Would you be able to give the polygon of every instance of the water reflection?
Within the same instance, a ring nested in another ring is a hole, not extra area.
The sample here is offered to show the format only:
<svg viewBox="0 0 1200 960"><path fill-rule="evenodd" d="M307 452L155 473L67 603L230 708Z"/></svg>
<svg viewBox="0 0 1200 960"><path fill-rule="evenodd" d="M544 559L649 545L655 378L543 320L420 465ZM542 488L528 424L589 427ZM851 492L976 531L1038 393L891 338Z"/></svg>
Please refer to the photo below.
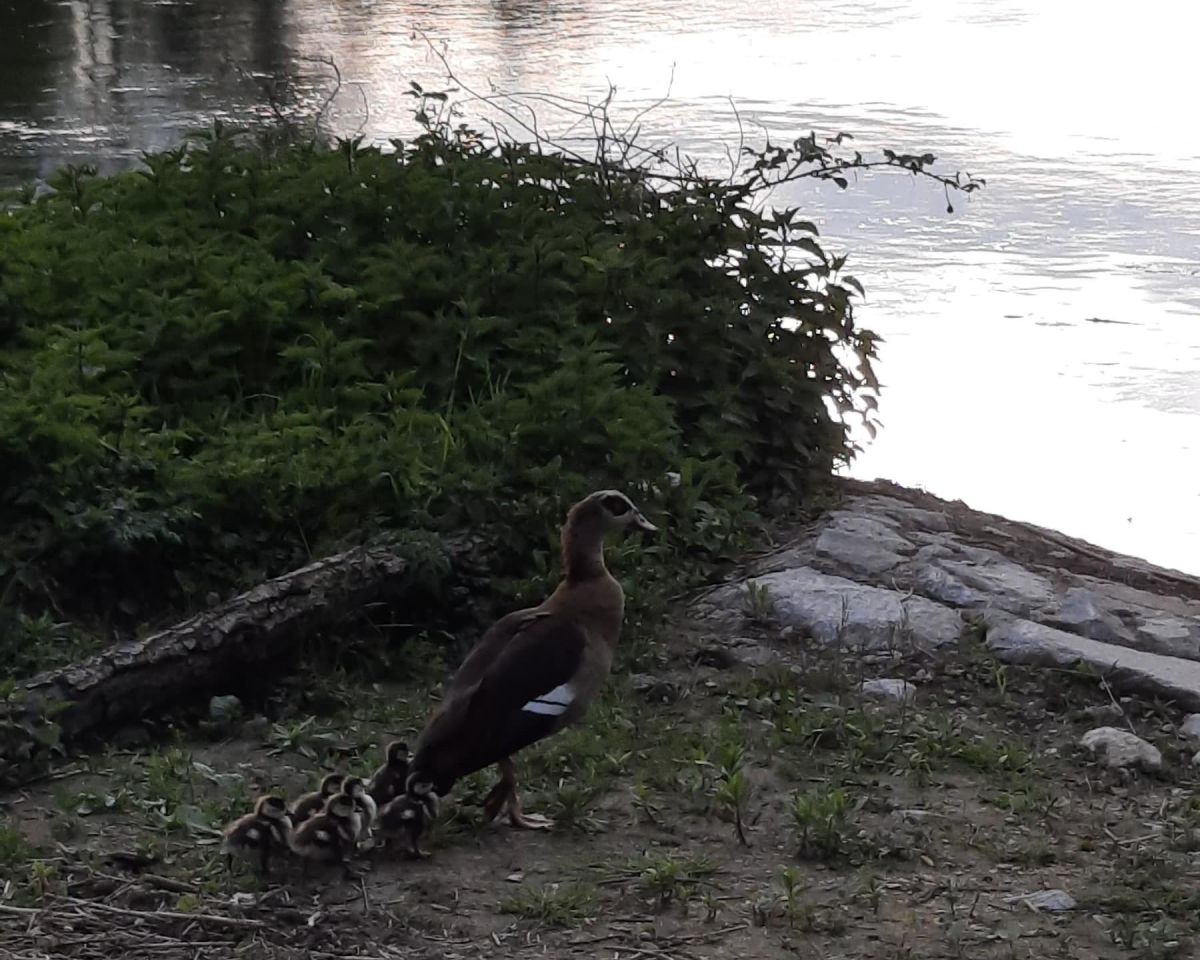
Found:
<svg viewBox="0 0 1200 960"><path fill-rule="evenodd" d="M861 475L883 475L1200 573L1200 237L1200 126L1189 122L1193 46L1200 10L1167 0L1143 0L1136 10L1065 0L813 0L806 2L578 0L169 0L0 1L0 180L46 173L65 160L120 166L217 114L241 119L266 109L252 74L287 76L315 99L322 95L314 58L334 56L346 82L328 117L338 130L382 138L412 133L410 81L435 89L447 84L440 61L413 32L420 26L472 88L547 91L597 100L613 82L626 117L672 92L670 101L644 118L647 139L676 143L719 169L739 137L789 139L811 129L853 132L862 146L920 147L989 177L989 190L947 217L944 196L902 177L868 179L843 193L811 185L791 186L776 199L808 209L834 246L852 251L852 266L869 290L860 318L884 336L885 429L855 469ZM574 120L543 108L543 120L560 133Z"/></svg>

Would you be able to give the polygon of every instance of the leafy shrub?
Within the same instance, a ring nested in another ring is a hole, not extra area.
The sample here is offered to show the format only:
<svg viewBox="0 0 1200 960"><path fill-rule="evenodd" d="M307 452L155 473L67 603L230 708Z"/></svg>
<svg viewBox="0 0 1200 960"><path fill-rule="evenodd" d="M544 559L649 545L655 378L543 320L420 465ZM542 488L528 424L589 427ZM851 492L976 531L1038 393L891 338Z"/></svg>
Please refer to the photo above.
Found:
<svg viewBox="0 0 1200 960"><path fill-rule="evenodd" d="M144 157L144 169L101 179L90 168L64 168L51 181L53 196L19 195L0 225L0 606L125 630L200 602L206 595L283 571L345 536L381 526L482 529L497 543L498 575L550 577L561 512L578 496L600 485L626 488L672 526L651 560L673 576L735 549L755 499L805 493L853 453L841 415L873 409L875 337L852 322L852 281L793 211L765 214L755 208L765 172L810 150L764 152L742 181L723 184L691 174L652 190L635 167L583 162L518 143L488 144L468 131L436 128L388 153L351 140L334 145L258 143L217 126L178 149Z"/></svg>

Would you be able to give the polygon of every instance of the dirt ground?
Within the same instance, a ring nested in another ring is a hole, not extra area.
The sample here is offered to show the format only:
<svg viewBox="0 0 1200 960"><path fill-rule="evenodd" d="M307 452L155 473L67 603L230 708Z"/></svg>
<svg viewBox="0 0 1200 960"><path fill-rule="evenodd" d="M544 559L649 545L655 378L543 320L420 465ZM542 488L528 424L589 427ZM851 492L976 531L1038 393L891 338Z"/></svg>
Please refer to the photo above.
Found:
<svg viewBox="0 0 1200 960"><path fill-rule="evenodd" d="M1171 706L1116 698L1100 679L1080 672L1004 668L969 636L958 649L933 655L814 650L805 639L780 635L761 603L750 605L739 637L720 636L680 614L661 644L630 639L608 693L584 724L519 757L526 808L557 819L550 833L480 823L479 801L490 784L490 771L460 785L429 837L430 860L414 862L377 848L355 857L353 877L332 868L306 879L292 862L260 881L248 866L227 873L214 828L245 811L261 790L309 790L327 768L369 773L388 738L414 735L445 666L427 649L412 650L412 684L373 684L334 673L313 674L289 685L276 723L259 720L151 740L127 730L123 748L74 760L46 779L0 799L0 956L16 959L117 957L558 957L687 960L704 957L951 958L1064 958L1193 956L1199 886L1200 808L1189 743L1175 731L1180 718ZM1110 772L1076 746L1083 731L1104 724L1133 729L1163 749L1164 774ZM871 677L906 678L918 687L907 706L864 701L858 686ZM1063 912L1036 911L1026 895L1057 887L1076 902Z"/></svg>

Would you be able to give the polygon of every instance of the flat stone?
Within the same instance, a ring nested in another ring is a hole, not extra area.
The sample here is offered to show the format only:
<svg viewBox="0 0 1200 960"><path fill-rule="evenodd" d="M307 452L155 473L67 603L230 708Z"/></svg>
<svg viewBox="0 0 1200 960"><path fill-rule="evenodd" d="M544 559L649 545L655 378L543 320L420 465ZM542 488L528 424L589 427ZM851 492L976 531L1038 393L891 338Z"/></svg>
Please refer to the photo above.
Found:
<svg viewBox="0 0 1200 960"><path fill-rule="evenodd" d="M1032 572L992 551L971 550L977 558L965 560L941 560L938 565L960 583L986 596L988 605L1022 615L1044 608L1057 601L1057 595L1053 586L1046 578Z"/></svg>
<svg viewBox="0 0 1200 960"><path fill-rule="evenodd" d="M1094 754L1103 758L1106 766L1116 769L1134 767L1147 771L1156 771L1162 768L1162 755L1156 747L1129 731L1111 727L1099 727L1088 732L1080 739L1080 745Z"/></svg>
<svg viewBox="0 0 1200 960"><path fill-rule="evenodd" d="M1020 901L1036 911L1055 912L1063 912L1075 909L1078 903L1069 893L1061 889L1048 889L1034 892L1021 896Z"/></svg>
<svg viewBox="0 0 1200 960"><path fill-rule="evenodd" d="M1180 726L1179 731L1182 735L1190 737L1194 739L1200 739L1200 713L1193 713L1188 715Z"/></svg>
<svg viewBox="0 0 1200 960"><path fill-rule="evenodd" d="M1138 618L1137 634L1142 643L1157 652L1193 659L1200 657L1200 624L1193 625L1182 619L1166 615Z"/></svg>
<svg viewBox="0 0 1200 960"><path fill-rule="evenodd" d="M852 503L855 508L875 516L882 516L905 528L913 528L947 533L951 527L945 514L918 507L901 500L889 497L875 495L856 499Z"/></svg>
<svg viewBox="0 0 1200 960"><path fill-rule="evenodd" d="M989 596L984 592L968 586L957 577L952 575L937 563L925 562L911 568L910 578L914 591L935 601L953 607L963 609L980 609L989 605ZM927 549L929 553L944 552L944 546L939 544ZM921 553L927 553L924 547Z"/></svg>
<svg viewBox="0 0 1200 960"><path fill-rule="evenodd" d="M876 576L894 568L905 560L902 555L889 549L870 537L857 535L841 529L830 527L821 532L815 543L816 553L830 563L838 573L861 574Z"/></svg>
<svg viewBox="0 0 1200 960"><path fill-rule="evenodd" d="M1173 700L1186 709L1200 710L1200 662L1092 640L1023 619L1007 617L993 612L985 615L987 627L986 642L1003 662L1037 665L1068 666L1080 661L1094 667L1116 686L1136 692Z"/></svg>
<svg viewBox="0 0 1200 960"><path fill-rule="evenodd" d="M884 700L900 704L911 702L916 696L917 688L906 680L894 678L882 678L864 681L860 689L863 696L870 699Z"/></svg>
<svg viewBox="0 0 1200 960"><path fill-rule="evenodd" d="M776 620L784 627L791 626L823 645L844 644L854 649L872 650L893 646L904 648L914 643L935 647L958 641L962 630L962 620L956 612L925 598L886 589L862 585L844 578L821 573L809 567L797 567L752 578L757 585L766 588L773 602ZM697 609L697 614L712 620L739 620L743 617L745 584L727 584L707 596Z"/></svg>
<svg viewBox="0 0 1200 960"><path fill-rule="evenodd" d="M1092 639L1108 643L1132 643L1134 639L1118 618L1108 612L1103 605L1103 598L1083 588L1073 587L1066 591L1057 610L1039 619L1052 626Z"/></svg>

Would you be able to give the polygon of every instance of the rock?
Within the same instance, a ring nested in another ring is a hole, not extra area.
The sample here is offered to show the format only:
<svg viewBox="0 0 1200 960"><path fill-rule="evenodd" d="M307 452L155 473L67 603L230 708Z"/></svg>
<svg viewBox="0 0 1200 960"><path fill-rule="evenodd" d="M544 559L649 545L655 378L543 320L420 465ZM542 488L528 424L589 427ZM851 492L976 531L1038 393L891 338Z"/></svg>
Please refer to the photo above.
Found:
<svg viewBox="0 0 1200 960"><path fill-rule="evenodd" d="M1194 631L1186 621L1170 616L1149 616L1138 620L1137 631L1138 639L1150 649L1170 655L1196 659L1200 654L1200 624Z"/></svg>
<svg viewBox="0 0 1200 960"><path fill-rule="evenodd" d="M938 563L945 572L967 587L986 597L988 605L1021 615L1028 615L1031 611L1044 608L1057 600L1057 594L1052 584L1046 579L1005 558L994 551L965 547L960 544L958 548L965 558L959 560L943 560Z"/></svg>
<svg viewBox="0 0 1200 960"><path fill-rule="evenodd" d="M267 717L259 715L253 717L242 724L241 731L244 736L266 739L270 732L271 728L271 722Z"/></svg>
<svg viewBox="0 0 1200 960"><path fill-rule="evenodd" d="M944 533L949 532L950 524L945 514L914 506L904 501L888 497L874 496L860 502L873 513L880 513L904 527Z"/></svg>
<svg viewBox="0 0 1200 960"><path fill-rule="evenodd" d="M633 674L630 678L633 689L649 702L672 703L679 698L679 690L672 682L646 674Z"/></svg>
<svg viewBox="0 0 1200 960"><path fill-rule="evenodd" d="M1133 643L1133 636L1120 621L1103 607L1101 598L1085 589L1075 587L1067 590L1057 611L1040 619L1051 626L1095 640L1108 643Z"/></svg>
<svg viewBox="0 0 1200 960"><path fill-rule="evenodd" d="M1063 889L1048 889L1033 892L1017 898L1035 911L1056 912L1070 911L1076 908L1077 904L1074 898Z"/></svg>
<svg viewBox="0 0 1200 960"><path fill-rule="evenodd" d="M737 656L727 647L719 644L715 644L701 648L695 655L694 661L697 665L710 667L722 670L727 670L739 666L741 662Z"/></svg>
<svg viewBox="0 0 1200 960"><path fill-rule="evenodd" d="M1121 721L1125 715L1119 704L1109 703L1107 704L1089 706L1082 711L1083 715L1093 722L1102 724L1106 722Z"/></svg>
<svg viewBox="0 0 1200 960"><path fill-rule="evenodd" d="M1146 771L1156 771L1162 768L1162 756L1159 750L1131 732L1112 727L1099 727L1088 732L1080 739L1080 745L1094 754L1104 757L1106 766L1114 769L1119 768L1138 767Z"/></svg>
<svg viewBox="0 0 1200 960"><path fill-rule="evenodd" d="M868 650L897 646L903 648L911 641L935 647L958 641L963 623L956 612L922 597L914 597L906 593L858 584L851 580L821 573L809 567L799 567L774 572L755 578L757 585L766 588L772 600L777 621L784 627L792 626L822 645L844 644L851 648ZM745 585L736 583L726 585L708 595L696 611L697 615L719 621L742 620Z"/></svg>
<svg viewBox="0 0 1200 960"><path fill-rule="evenodd" d="M935 563L923 562L912 568L911 581L915 591L935 601L957 608L971 609L989 606L987 594L969 587ZM922 548L922 553L946 553L944 545L939 544L928 548Z"/></svg>
<svg viewBox="0 0 1200 960"><path fill-rule="evenodd" d="M834 511L812 547L825 568L836 574L859 574L877 576L894 568L916 549L911 542L898 534L893 526L875 517L843 511Z"/></svg>
<svg viewBox="0 0 1200 960"><path fill-rule="evenodd" d="M209 703L209 715L212 720L219 723L228 723L238 720L242 715L242 705L240 699L234 695L227 695L223 696L213 696Z"/></svg>
<svg viewBox="0 0 1200 960"><path fill-rule="evenodd" d="M1194 713L1187 716L1180 726L1179 731L1182 735L1196 739L1200 739L1200 713Z"/></svg>
<svg viewBox="0 0 1200 960"><path fill-rule="evenodd" d="M838 573L862 574L876 576L894 568L903 561L903 557L867 537L857 537L842 530L831 528L823 531L816 540L815 549L818 555L827 559Z"/></svg>
<svg viewBox="0 0 1200 960"><path fill-rule="evenodd" d="M1152 696L1173 700L1186 709L1200 709L1200 662L1095 641L1026 620L989 614L984 618L988 627L986 642L1003 662L1037 665L1068 666L1081 661L1096 668L1115 686Z"/></svg>
<svg viewBox="0 0 1200 960"><path fill-rule="evenodd" d="M893 678L866 680L861 685L861 692L864 697L871 699L879 699L901 704L910 702L915 698L917 688L905 680Z"/></svg>

